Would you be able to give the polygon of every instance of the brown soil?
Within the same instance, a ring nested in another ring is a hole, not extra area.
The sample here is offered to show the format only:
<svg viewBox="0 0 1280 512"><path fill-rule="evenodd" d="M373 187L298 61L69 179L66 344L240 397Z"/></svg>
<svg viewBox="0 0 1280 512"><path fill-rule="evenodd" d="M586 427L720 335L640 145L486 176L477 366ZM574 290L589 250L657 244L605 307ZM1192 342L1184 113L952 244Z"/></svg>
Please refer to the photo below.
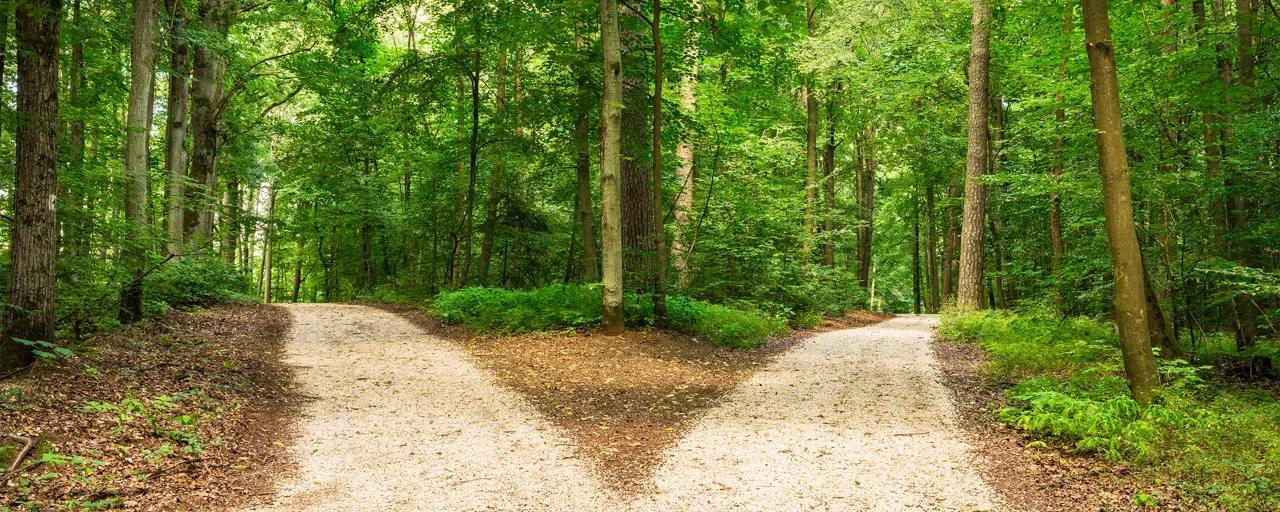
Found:
<svg viewBox="0 0 1280 512"><path fill-rule="evenodd" d="M481 337L455 327L445 325L425 312L403 306L374 304L398 314L432 334L447 337L463 348L478 364L493 373L502 384L517 391L577 443L580 453L596 462L609 486L627 493L645 489L652 471L660 461L664 450L673 445L703 412L714 406L727 393L776 356L819 332L860 327L882 321L892 316L861 311L829 322L824 327L771 340L765 347L755 350L735 350L711 345L688 336L655 330L630 331L616 338L592 332L540 334L504 337Z"/></svg>
<svg viewBox="0 0 1280 512"><path fill-rule="evenodd" d="M1073 454L1070 446L1011 428L997 421L993 414L1008 403L1003 394L1009 385L993 381L981 372L989 360L984 350L976 345L941 341L934 337L933 348L941 367L944 382L953 392L963 428L970 434L969 439L984 460L983 476L1013 508L1032 512L1135 511L1152 509L1133 504L1134 497L1141 492L1152 496L1160 510L1187 510L1173 504L1176 490L1145 481L1122 464L1109 464L1092 457ZM1027 447L1035 440L1045 444L1040 448Z"/></svg>
<svg viewBox="0 0 1280 512"><path fill-rule="evenodd" d="M283 444L299 399L292 390L291 371L280 362L290 322L290 314L279 308L250 304L219 307L200 313L171 312L136 326L96 336L76 348L79 353L58 364L41 363L27 372L0 382L0 436L18 435L41 439L39 453L26 458L16 472L0 476L0 508L29 504L40 510L81 507L91 503L147 510L195 510L230 509L262 502L270 496L272 482L288 465L282 460ZM137 400L146 410L101 412L82 409L90 402L119 405ZM42 461L43 452L85 458L78 461ZM170 397L173 405L156 404L155 398Z"/></svg>

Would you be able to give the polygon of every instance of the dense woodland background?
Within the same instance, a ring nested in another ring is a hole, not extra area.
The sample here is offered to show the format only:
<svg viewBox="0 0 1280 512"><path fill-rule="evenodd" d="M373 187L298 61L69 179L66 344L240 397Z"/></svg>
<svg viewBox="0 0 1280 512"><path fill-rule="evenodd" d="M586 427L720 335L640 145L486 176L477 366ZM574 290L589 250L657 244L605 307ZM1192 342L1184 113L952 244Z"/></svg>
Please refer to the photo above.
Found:
<svg viewBox="0 0 1280 512"><path fill-rule="evenodd" d="M595 2L187 1L44 0L2 9L5 83L0 151L5 195L15 197L15 137L23 137L13 76L25 23L33 45L39 21L57 63L56 92L56 329L72 339L168 307L198 304L225 290L275 301L337 301L361 298L411 299L472 286L524 289L599 281L600 16ZM619 4L623 84L621 207L626 289L639 298L656 290L795 320L864 306L889 311L939 311L957 289L973 5L962 1L677 2ZM1272 50L1280 14L1269 0L1199 1L1114 1L1110 7L1134 208L1152 309L1164 321L1162 347L1193 347L1212 332L1228 332L1247 348L1273 336L1280 279L1274 242L1280 238ZM1104 317L1112 314L1112 284L1079 4L997 1L990 20L989 135L981 285L983 306ZM27 221L5 211L4 242Z"/></svg>

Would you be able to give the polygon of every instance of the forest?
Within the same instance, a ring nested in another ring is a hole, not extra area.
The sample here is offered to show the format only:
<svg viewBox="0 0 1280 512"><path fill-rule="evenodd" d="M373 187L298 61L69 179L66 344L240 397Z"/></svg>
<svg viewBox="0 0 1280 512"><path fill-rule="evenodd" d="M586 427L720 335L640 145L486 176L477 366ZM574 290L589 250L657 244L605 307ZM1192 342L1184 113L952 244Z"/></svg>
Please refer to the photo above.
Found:
<svg viewBox="0 0 1280 512"><path fill-rule="evenodd" d="M1280 478L1276 359L1280 316L1280 83L1271 51L1280 48L1280 12L1271 0L808 0L799 3L768 0L450 0L4 0L0 9L0 291L4 304L0 380L93 353L94 340L145 329L169 313L256 303L378 303L423 308L440 321L494 337L540 332L679 332L721 346L752 349L860 311L941 315L942 341L979 346L990 362L980 377L1003 404L984 416L1070 453L1090 453L1107 463L1153 461L1157 492L1126 495L1128 505L1180 503L1192 509L1263 510L1280 502L1270 479Z"/></svg>

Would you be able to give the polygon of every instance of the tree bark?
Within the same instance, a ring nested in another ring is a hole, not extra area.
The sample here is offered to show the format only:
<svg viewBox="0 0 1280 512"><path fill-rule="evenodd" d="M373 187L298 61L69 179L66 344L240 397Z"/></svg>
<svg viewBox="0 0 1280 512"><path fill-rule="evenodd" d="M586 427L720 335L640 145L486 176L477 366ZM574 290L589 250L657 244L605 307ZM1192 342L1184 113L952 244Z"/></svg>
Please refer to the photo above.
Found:
<svg viewBox="0 0 1280 512"><path fill-rule="evenodd" d="M824 201L823 224L823 264L829 268L835 268L835 243L834 234L836 227L835 221L836 195L835 152L836 148L835 135L835 114L836 110L835 93L828 101L827 130L827 141L824 149L823 166L823 195Z"/></svg>
<svg viewBox="0 0 1280 512"><path fill-rule="evenodd" d="M479 99L480 57L478 52L473 52L473 64L470 76L471 88L471 132L468 144L469 158L466 198L466 208L462 233L462 239L463 249L461 257L461 272L455 272L454 288L459 289L465 287L468 281L472 256L472 246L475 200L475 191L477 176L477 160L479 125Z"/></svg>
<svg viewBox="0 0 1280 512"><path fill-rule="evenodd" d="M690 127L686 126L676 149L678 163L676 174L680 187L674 206L675 236L673 237L672 252L675 258L674 265L681 285L687 285L691 276L688 268L690 247L686 245L691 239L690 224L690 213L693 208L695 187L694 172L694 158ZM699 65L699 56L697 48L698 34L697 30L691 28L686 35L686 45L685 60L689 68L681 78L680 90L680 105L685 115L692 117L696 113L697 105L695 92ZM695 11L700 12L700 2L694 0Z"/></svg>
<svg viewBox="0 0 1280 512"><path fill-rule="evenodd" d="M1103 184L1105 223L1114 270L1116 321L1120 337L1126 373L1134 399L1143 407L1152 403L1159 380L1156 372L1147 323L1144 270L1134 222L1129 172L1123 136L1117 77L1106 0L1082 0L1087 51L1091 74L1091 87L1095 135Z"/></svg>
<svg viewBox="0 0 1280 512"><path fill-rule="evenodd" d="M577 182L577 213L582 232L583 256L583 280L587 283L599 282L600 278L599 269L597 261L593 199L591 191L590 144L586 105L580 107L575 126L575 138ZM588 95L589 76L582 72L577 72L578 95L585 100ZM580 52L585 51L585 43L580 32L575 35L576 48Z"/></svg>
<svg viewBox="0 0 1280 512"><path fill-rule="evenodd" d="M600 153L602 266L603 282L603 332L607 335L621 335L624 330L623 303L623 277L621 215L619 176L621 171L622 83L621 49L616 0L600 0L601 34L603 62L603 88L600 127Z"/></svg>
<svg viewBox="0 0 1280 512"><path fill-rule="evenodd" d="M130 57L130 84L125 145L125 183L124 216L128 224L123 256L131 272L130 281L122 288L120 309L118 317L122 323L133 323L142 319L143 291L143 275L145 271L148 227L146 218L149 177L148 159L152 89L154 83L156 6L154 0L132 0L133 24Z"/></svg>
<svg viewBox="0 0 1280 512"><path fill-rule="evenodd" d="M858 237L858 266L857 277L860 284L864 289L868 288L872 270L872 257L874 226L874 210L875 176L878 163L875 154L875 146L876 134L874 125L868 127L864 135L863 143L860 147L860 159L861 165L858 171L858 214L861 221L857 231Z"/></svg>
<svg viewBox="0 0 1280 512"><path fill-rule="evenodd" d="M665 286L667 260L665 226L662 207L663 201L662 184L662 154L661 143L662 121L662 98L664 74L663 69L663 46L661 38L661 0L653 0L653 9L651 31L653 40L655 60L655 80L652 111L652 191L653 237L656 254L653 298L655 319L657 326L666 327L667 321Z"/></svg>
<svg viewBox="0 0 1280 512"><path fill-rule="evenodd" d="M945 209L946 223L946 229L943 254L943 269L942 284L944 299L955 298L959 263L958 259L959 239L956 208L953 201ZM959 195L958 186L953 182L947 187L947 198L955 200Z"/></svg>
<svg viewBox="0 0 1280 512"><path fill-rule="evenodd" d="M228 265L235 265L238 252L238 241L242 233L241 221L242 217L241 206L241 191L239 182L237 178L233 177L227 180L224 192L223 207L223 217L220 222L223 226L223 240L221 249L223 261Z"/></svg>
<svg viewBox="0 0 1280 512"><path fill-rule="evenodd" d="M988 155L988 91L990 48L990 28L992 16L991 0L973 0L972 28L969 73L968 141L963 219L957 301L958 308L971 310L981 308L984 233L985 227L985 189L981 180L986 170Z"/></svg>
<svg viewBox="0 0 1280 512"><path fill-rule="evenodd" d="M267 221L264 232L263 259L264 276L263 281L263 304L272 304L273 278L273 258L275 218L276 190L276 183L274 179L269 186L268 192Z"/></svg>
<svg viewBox="0 0 1280 512"><path fill-rule="evenodd" d="M929 182L926 187L926 208L928 220L928 227L925 256L927 272L926 271L927 284L930 292L929 313L936 313L940 311L941 305L941 296L938 271L936 219L934 198L935 194L935 183Z"/></svg>
<svg viewBox="0 0 1280 512"><path fill-rule="evenodd" d="M73 0L72 24L76 32L70 35L73 41L71 52L68 104L77 109L81 107L81 91L87 88L87 74L85 73L83 35L81 29L81 0ZM87 244L81 230L87 216L78 214L83 210L83 198L75 190L66 190L64 202L74 214L64 217L64 247L67 257L72 259L87 253ZM82 175L86 153L85 123L82 116L77 116L69 124L68 140L71 148L69 169L75 177ZM10 6L7 2L0 10L0 83L6 83L4 75L5 59L4 55L7 50L7 30L10 18ZM76 271L73 263L71 271L71 280L77 280Z"/></svg>
<svg viewBox="0 0 1280 512"><path fill-rule="evenodd" d="M1253 44L1254 7L1251 0L1235 0L1236 16L1237 51L1236 68L1238 76L1236 82L1240 90L1240 113L1248 115L1252 108L1255 58ZM1227 224L1230 232L1238 236L1231 246L1232 257L1240 266L1257 268L1254 258L1255 250L1244 235L1247 227L1250 202L1242 190L1240 168L1229 170L1225 184L1229 195L1227 203ZM1262 313L1255 300L1249 294L1239 294L1232 298L1236 305L1237 326L1235 330L1237 348L1253 347L1257 341L1257 322ZM1239 167L1247 167L1247 163L1242 162ZM1224 140L1230 136L1224 134Z"/></svg>
<svg viewBox="0 0 1280 512"><path fill-rule="evenodd" d="M303 256L306 244L306 238L299 229L297 237L297 249L294 263L292 287L291 302L297 303L299 299L299 294L302 282L302 274Z"/></svg>
<svg viewBox="0 0 1280 512"><path fill-rule="evenodd" d="M57 232L56 210L58 154L58 85L61 0L30 0L16 3L15 13L18 50L17 110L16 151L13 223L10 257L8 300L10 307L4 316L4 335L0 339L0 372L12 371L30 363L34 357L29 348L13 339L52 342L55 338L55 320L54 299Z"/></svg>
<svg viewBox="0 0 1280 512"><path fill-rule="evenodd" d="M498 212L500 204L501 181L503 177L503 165L500 144L494 144L493 156L494 160L491 166L491 173L486 198L486 216L482 229L482 239L481 250L477 268L477 278L482 285L488 284L488 273L491 260L494 239L496 235ZM506 109L506 53L500 51L495 76L495 116L500 127L505 121L503 116Z"/></svg>
<svg viewBox="0 0 1280 512"><path fill-rule="evenodd" d="M814 75L810 73L803 88L803 94L807 115L805 155L806 159L804 218L804 230L802 248L803 256L807 262L811 252L812 237L816 232L817 174L818 158L817 154L818 102L813 90L815 79ZM807 0L806 13L807 36L813 39L815 31L815 5L813 0Z"/></svg>
<svg viewBox="0 0 1280 512"><path fill-rule="evenodd" d="M186 25L182 0L166 0L166 6L171 18L169 29L170 43L170 71L168 77L168 107L166 131L166 164L167 178L165 198L166 219L165 230L167 237L164 247L166 255L178 255L182 253L184 225L183 199L185 195L185 187L187 167L187 115L189 95L188 75L190 71L188 63L189 48L185 31Z"/></svg>
<svg viewBox="0 0 1280 512"><path fill-rule="evenodd" d="M219 117L218 107L221 77L221 58L215 49L207 45L196 45L194 51L192 84L190 94L192 146L184 215L184 238L194 246L198 246L213 236L213 214L216 209L218 129ZM200 25L206 34L222 34L224 29L224 0L199 0L197 9Z"/></svg>

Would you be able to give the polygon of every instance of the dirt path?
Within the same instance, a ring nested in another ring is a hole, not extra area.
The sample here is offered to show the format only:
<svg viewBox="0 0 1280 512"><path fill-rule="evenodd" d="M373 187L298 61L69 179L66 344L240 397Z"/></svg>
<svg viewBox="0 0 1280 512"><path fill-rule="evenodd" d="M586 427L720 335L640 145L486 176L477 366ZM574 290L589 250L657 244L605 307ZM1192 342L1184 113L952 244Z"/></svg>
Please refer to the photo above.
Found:
<svg viewBox="0 0 1280 512"><path fill-rule="evenodd" d="M716 510L797 511L803 510L952 511L1001 510L976 470L970 448L961 438L950 396L938 379L929 340L938 322L937 316L901 317L868 327L824 333L780 357L772 366L751 378L720 407L711 411L670 453L656 477L657 492L641 501L648 510Z"/></svg>
<svg viewBox="0 0 1280 512"><path fill-rule="evenodd" d="M297 324L288 349L306 394L318 397L308 408L293 452L301 471L282 488L273 510L512 510L671 511L910 510L943 511L996 510L991 492L982 482L956 426L950 397L937 379L928 342L936 317L903 317L870 327L825 333L788 352L732 393L669 452L655 477L653 491L627 502L603 489L589 465L576 457L574 448L521 398L498 385L449 342L429 336L391 313L356 305L291 305Z"/></svg>
<svg viewBox="0 0 1280 512"><path fill-rule="evenodd" d="M324 304L290 305L296 326L288 345L289 363L297 365L303 393L317 397L306 409L292 453L300 466L298 474L284 484L273 510L316 511L571 510L592 510L606 498L586 464L575 458L574 449L515 394L497 386L449 342L428 335L394 314L368 307Z"/></svg>

